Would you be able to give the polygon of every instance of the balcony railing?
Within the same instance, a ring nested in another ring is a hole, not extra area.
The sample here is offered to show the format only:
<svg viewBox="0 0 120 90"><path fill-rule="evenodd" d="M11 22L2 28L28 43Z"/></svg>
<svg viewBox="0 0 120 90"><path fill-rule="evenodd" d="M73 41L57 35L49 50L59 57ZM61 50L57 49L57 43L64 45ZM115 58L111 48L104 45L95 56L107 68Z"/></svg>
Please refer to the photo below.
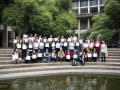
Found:
<svg viewBox="0 0 120 90"><path fill-rule="evenodd" d="M75 15L75 17L91 17L97 14L103 15L101 14L104 12L97 13L99 12L94 12L96 13L83 13Z"/></svg>

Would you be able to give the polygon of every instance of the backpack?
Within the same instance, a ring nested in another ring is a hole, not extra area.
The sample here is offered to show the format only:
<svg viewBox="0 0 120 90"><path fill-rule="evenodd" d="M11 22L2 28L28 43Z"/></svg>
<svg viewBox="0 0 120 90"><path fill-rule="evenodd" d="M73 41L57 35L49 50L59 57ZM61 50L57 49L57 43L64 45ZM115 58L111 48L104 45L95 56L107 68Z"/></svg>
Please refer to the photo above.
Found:
<svg viewBox="0 0 120 90"><path fill-rule="evenodd" d="M76 60L73 60L72 62L72 66L77 66Z"/></svg>

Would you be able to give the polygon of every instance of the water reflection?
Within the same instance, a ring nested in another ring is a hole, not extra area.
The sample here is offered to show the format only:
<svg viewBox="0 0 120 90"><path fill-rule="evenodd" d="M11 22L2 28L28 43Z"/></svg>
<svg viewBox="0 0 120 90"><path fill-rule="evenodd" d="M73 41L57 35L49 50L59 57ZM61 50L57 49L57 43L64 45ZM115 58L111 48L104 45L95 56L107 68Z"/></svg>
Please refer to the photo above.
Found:
<svg viewBox="0 0 120 90"><path fill-rule="evenodd" d="M114 85L116 89L114 89L115 90L120 90L118 89L119 85L117 87L116 83L120 83L120 78L110 78L101 76L97 76L81 75L62 75L60 76L56 76L42 77L30 78L22 79L10 80L4 81L4 83L8 83L10 84L10 88L9 90L114 90L109 86Z"/></svg>

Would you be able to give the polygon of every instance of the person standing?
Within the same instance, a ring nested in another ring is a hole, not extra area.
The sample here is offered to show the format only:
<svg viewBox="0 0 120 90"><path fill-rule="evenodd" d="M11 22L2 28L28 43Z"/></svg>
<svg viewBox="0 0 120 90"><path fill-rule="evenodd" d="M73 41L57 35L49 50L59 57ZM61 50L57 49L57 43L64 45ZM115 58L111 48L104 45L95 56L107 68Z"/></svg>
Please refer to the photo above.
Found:
<svg viewBox="0 0 120 90"><path fill-rule="evenodd" d="M100 52L101 42L99 40L98 38L94 44L98 57L98 61L99 60L99 56Z"/></svg>
<svg viewBox="0 0 120 90"><path fill-rule="evenodd" d="M103 63L103 57L104 59L104 63L105 61L105 53L107 53L107 44L106 46L105 42L104 40L101 46L102 59L101 63L102 61Z"/></svg>
<svg viewBox="0 0 120 90"><path fill-rule="evenodd" d="M26 47L25 40L23 40L22 45L22 58L23 60L26 55L27 45Z"/></svg>
<svg viewBox="0 0 120 90"><path fill-rule="evenodd" d="M101 34L99 34L97 38L100 42L101 41L100 36L101 38Z"/></svg>
<svg viewBox="0 0 120 90"><path fill-rule="evenodd" d="M11 49L13 45L13 42L12 37L9 41L10 49Z"/></svg>

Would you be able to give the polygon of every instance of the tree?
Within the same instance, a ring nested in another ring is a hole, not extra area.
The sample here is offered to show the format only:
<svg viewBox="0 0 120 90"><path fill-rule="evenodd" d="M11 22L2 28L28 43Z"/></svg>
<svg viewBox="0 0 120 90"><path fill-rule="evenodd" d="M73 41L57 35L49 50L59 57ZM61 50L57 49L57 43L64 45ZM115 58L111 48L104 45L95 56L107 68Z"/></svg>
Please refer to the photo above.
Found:
<svg viewBox="0 0 120 90"><path fill-rule="evenodd" d="M61 6L61 2L62 4L63 0L40 0L42 1L36 0L14 0L15 4L11 4L3 10L2 17L4 26L6 24L12 25L14 30L19 33L21 32L22 33L35 33L48 36L51 34L54 36L58 36L65 35L66 31L70 29L74 30L77 24L77 21L72 12L70 13L69 11L70 7L66 8L64 7L66 6ZM72 0L65 0L69 2Z"/></svg>
<svg viewBox="0 0 120 90"><path fill-rule="evenodd" d="M81 33L81 38L84 38L85 39L91 34L92 30L93 29L89 29L84 32L83 33L82 35Z"/></svg>

